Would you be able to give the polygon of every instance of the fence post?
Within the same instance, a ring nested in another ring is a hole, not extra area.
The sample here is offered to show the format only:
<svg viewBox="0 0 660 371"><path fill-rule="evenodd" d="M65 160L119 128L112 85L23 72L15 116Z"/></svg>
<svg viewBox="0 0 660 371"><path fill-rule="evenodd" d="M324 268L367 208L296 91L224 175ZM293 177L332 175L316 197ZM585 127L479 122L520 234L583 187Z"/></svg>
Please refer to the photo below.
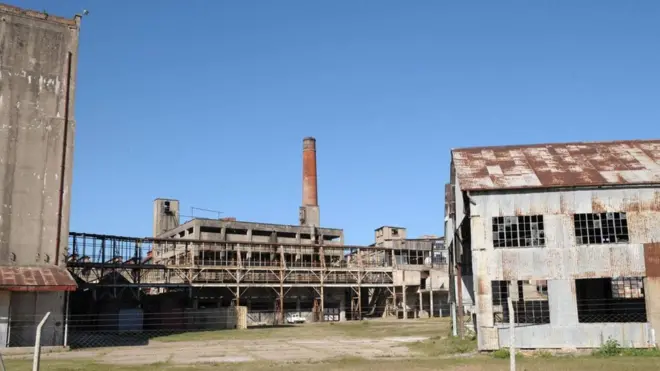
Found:
<svg viewBox="0 0 660 371"><path fill-rule="evenodd" d="M509 324L510 340L509 338L510 346L509 350L510 354L510 371L516 371L515 343L515 315L513 309L513 304L511 296L509 296L507 301L509 314Z"/></svg>
<svg viewBox="0 0 660 371"><path fill-rule="evenodd" d="M68 340L69 320L69 291L65 292L65 311L64 325L63 346L66 348L68 345Z"/></svg>
<svg viewBox="0 0 660 371"><path fill-rule="evenodd" d="M47 312L37 327L35 337L34 353L33 362L33 371L38 371L40 364L40 357L41 343L40 345L41 340L42 328L49 316L51 312Z"/></svg>

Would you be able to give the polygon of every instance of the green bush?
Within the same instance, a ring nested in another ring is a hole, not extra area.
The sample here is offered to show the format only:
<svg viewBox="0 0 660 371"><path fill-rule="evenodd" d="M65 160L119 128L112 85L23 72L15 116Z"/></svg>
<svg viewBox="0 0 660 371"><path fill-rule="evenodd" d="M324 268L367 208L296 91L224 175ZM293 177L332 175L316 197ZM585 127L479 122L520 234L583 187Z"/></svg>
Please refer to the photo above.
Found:
<svg viewBox="0 0 660 371"><path fill-rule="evenodd" d="M492 353L492 357L499 359L509 359L510 357L510 353L509 348L500 348ZM522 358L522 354L516 351L515 356L517 359Z"/></svg>

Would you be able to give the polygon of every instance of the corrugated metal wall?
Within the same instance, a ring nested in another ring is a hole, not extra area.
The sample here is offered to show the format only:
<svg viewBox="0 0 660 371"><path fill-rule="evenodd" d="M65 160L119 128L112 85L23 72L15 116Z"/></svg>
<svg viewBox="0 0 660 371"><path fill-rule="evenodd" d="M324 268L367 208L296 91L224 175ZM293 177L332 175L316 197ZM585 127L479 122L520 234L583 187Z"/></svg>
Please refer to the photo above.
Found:
<svg viewBox="0 0 660 371"><path fill-rule="evenodd" d="M483 329L479 341L480 349L496 349L503 345L502 336L509 336L504 329L499 331L499 338L488 328L493 328L491 280L548 280L549 299L551 311L558 311L566 314L561 316L551 315L551 324L526 327L517 339L517 345L526 348L556 347L560 344L569 347L600 346L602 332L593 330L593 324L578 323L573 316L576 312L574 279L624 276L633 277L646 277L645 244L660 240L660 188L612 189L605 189L562 191L544 191L517 193L476 193L471 196L476 205L470 205L473 264L476 279L473 287L477 293L477 305L480 325ZM573 217L574 213L598 213L603 212L626 212L629 231L629 244L576 245ZM493 216L543 215L546 242L544 247L536 248L523 247L502 249L493 247ZM607 333L615 334L614 338L624 340L629 344L648 344L648 330L637 325L634 330L620 324L607 327Z"/></svg>

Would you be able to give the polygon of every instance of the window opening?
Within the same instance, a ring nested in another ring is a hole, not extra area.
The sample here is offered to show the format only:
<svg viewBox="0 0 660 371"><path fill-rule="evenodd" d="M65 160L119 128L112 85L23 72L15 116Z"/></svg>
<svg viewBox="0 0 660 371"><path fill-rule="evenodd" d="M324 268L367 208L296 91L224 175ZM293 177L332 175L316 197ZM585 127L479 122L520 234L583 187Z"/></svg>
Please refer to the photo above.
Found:
<svg viewBox="0 0 660 371"><path fill-rule="evenodd" d="M507 301L510 294L511 295L513 304L514 316L514 322L518 324L546 324L550 323L550 316L547 289L545 286L546 281L528 280L520 280L516 281L512 281L510 286L508 281L491 281L492 291L493 319L495 324L509 324L509 313Z"/></svg>
<svg viewBox="0 0 660 371"><path fill-rule="evenodd" d="M576 244L601 244L629 242L627 219L626 213L616 212L608 213L580 214L574 214L574 223L576 239Z"/></svg>
<svg viewBox="0 0 660 371"><path fill-rule="evenodd" d="M540 247L545 245L544 224L542 215L533 215L531 216L515 216L493 217L493 241L494 247Z"/></svg>
<svg viewBox="0 0 660 371"><path fill-rule="evenodd" d="M575 280L578 315L578 319L580 323L627 322L647 322L646 306L644 296L643 277L619 277L617 278L579 279Z"/></svg>

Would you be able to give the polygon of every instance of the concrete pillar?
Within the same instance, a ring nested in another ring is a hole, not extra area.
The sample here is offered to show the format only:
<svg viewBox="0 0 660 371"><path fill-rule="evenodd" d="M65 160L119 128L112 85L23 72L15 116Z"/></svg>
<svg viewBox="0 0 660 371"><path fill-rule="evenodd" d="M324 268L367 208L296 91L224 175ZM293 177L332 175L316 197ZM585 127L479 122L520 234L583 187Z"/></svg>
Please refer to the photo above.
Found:
<svg viewBox="0 0 660 371"><path fill-rule="evenodd" d="M301 300L299 296L297 296L296 299L296 310L299 314L301 310Z"/></svg>
<svg viewBox="0 0 660 371"><path fill-rule="evenodd" d="M429 292L430 308L430 312L429 314L432 319L434 316L434 303L433 290L431 287L431 289Z"/></svg>
<svg viewBox="0 0 660 371"><path fill-rule="evenodd" d="M11 293L8 291L0 291L0 348L6 347L8 342L9 319L10 297Z"/></svg>
<svg viewBox="0 0 660 371"><path fill-rule="evenodd" d="M553 326L577 326L579 323L578 318L576 294L575 284L575 280L547 280L548 296L548 301L550 316L550 321ZM647 296L649 295L647 291Z"/></svg>
<svg viewBox="0 0 660 371"><path fill-rule="evenodd" d="M657 339L660 335L660 278L654 277L648 277L643 280L647 317L651 327L655 333L655 340L651 335L649 340L657 342L651 345L658 345Z"/></svg>
<svg viewBox="0 0 660 371"><path fill-rule="evenodd" d="M340 300L339 307L340 314L339 312L339 320L342 321L346 321L346 312L345 305L346 307L345 298L345 293L343 290L342 293Z"/></svg>
<svg viewBox="0 0 660 371"><path fill-rule="evenodd" d="M408 317L407 304L407 300L406 293L407 287L408 286L404 285L402 287L402 296L403 304L402 302L403 312L403 319L407 319Z"/></svg>
<svg viewBox="0 0 660 371"><path fill-rule="evenodd" d="M419 308L417 314L417 318L419 318L421 317L421 313L423 310L423 295L421 289L419 291Z"/></svg>

